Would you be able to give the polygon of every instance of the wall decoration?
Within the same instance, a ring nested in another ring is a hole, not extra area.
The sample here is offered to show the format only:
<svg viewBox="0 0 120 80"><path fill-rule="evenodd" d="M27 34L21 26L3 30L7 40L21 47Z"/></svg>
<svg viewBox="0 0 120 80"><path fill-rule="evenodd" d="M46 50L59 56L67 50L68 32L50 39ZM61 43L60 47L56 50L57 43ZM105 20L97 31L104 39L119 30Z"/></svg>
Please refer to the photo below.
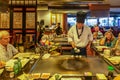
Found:
<svg viewBox="0 0 120 80"><path fill-rule="evenodd" d="M9 17L9 13L1 13L0 18L1 16L0 25L1 23L0 28L3 28L8 29L10 24L9 23L10 20L9 19L10 15Z"/></svg>
<svg viewBox="0 0 120 80"><path fill-rule="evenodd" d="M14 12L13 15L13 28L22 28L22 12Z"/></svg>
<svg viewBox="0 0 120 80"><path fill-rule="evenodd" d="M26 12L26 28L31 28L35 29L35 13L33 12Z"/></svg>

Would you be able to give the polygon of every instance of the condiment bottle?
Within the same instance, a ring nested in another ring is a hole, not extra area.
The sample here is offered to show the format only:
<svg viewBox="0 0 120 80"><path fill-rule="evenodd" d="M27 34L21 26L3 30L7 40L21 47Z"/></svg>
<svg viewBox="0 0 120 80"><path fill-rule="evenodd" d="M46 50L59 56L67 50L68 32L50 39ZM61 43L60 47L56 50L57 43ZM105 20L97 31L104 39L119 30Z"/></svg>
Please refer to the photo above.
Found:
<svg viewBox="0 0 120 80"><path fill-rule="evenodd" d="M20 73L22 66L21 59L18 58L18 70Z"/></svg>
<svg viewBox="0 0 120 80"><path fill-rule="evenodd" d="M15 61L14 64L13 70L15 75L16 75L20 72L19 71L18 61Z"/></svg>
<svg viewBox="0 0 120 80"><path fill-rule="evenodd" d="M114 75L113 72L114 68L112 66L108 66L108 71L109 69L108 76L108 80L113 80Z"/></svg>

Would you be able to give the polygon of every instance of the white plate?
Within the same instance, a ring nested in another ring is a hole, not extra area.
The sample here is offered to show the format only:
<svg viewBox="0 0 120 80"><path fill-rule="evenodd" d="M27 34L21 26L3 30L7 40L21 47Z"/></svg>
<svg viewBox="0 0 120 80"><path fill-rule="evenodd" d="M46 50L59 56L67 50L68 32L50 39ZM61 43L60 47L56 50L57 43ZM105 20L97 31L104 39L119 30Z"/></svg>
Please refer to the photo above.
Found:
<svg viewBox="0 0 120 80"><path fill-rule="evenodd" d="M50 56L50 54L46 53L48 54L44 54L42 57L42 59L48 59Z"/></svg>
<svg viewBox="0 0 120 80"><path fill-rule="evenodd" d="M33 79L39 79L41 74L42 73L32 73L31 75Z"/></svg>
<svg viewBox="0 0 120 80"><path fill-rule="evenodd" d="M80 78L61 78L61 80L83 80Z"/></svg>
<svg viewBox="0 0 120 80"><path fill-rule="evenodd" d="M42 73L41 78L42 79L48 79L50 77L50 73Z"/></svg>
<svg viewBox="0 0 120 80"><path fill-rule="evenodd" d="M0 75L3 73L4 69L0 69Z"/></svg>
<svg viewBox="0 0 120 80"><path fill-rule="evenodd" d="M6 63L5 67L7 71L13 71L14 62L18 59L12 59L7 62ZM28 63L30 59L23 58L25 59L21 59L22 67L22 68Z"/></svg>

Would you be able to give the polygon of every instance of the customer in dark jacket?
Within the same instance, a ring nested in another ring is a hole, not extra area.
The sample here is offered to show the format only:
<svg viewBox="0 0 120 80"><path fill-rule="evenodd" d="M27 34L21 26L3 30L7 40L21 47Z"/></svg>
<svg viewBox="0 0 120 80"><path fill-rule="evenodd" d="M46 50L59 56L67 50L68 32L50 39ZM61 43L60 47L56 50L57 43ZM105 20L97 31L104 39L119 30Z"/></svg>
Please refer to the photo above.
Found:
<svg viewBox="0 0 120 80"><path fill-rule="evenodd" d="M60 27L60 23L58 23L57 26L56 30L55 30L57 35L61 35L62 33L62 28Z"/></svg>

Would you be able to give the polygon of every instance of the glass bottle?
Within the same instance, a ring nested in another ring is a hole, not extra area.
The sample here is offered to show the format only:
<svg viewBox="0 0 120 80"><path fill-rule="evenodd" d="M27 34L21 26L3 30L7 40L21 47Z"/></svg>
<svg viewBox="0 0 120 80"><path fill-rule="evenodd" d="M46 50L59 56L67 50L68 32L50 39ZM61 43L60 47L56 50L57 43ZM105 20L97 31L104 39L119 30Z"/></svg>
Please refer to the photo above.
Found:
<svg viewBox="0 0 120 80"><path fill-rule="evenodd" d="M59 75L57 75L59 74L55 75L55 80L59 80Z"/></svg>
<svg viewBox="0 0 120 80"><path fill-rule="evenodd" d="M13 70L15 75L16 75L20 72L19 71L18 61L15 61L14 64Z"/></svg>
<svg viewBox="0 0 120 80"><path fill-rule="evenodd" d="M20 73L22 66L21 59L18 58L18 70Z"/></svg>
<svg viewBox="0 0 120 80"><path fill-rule="evenodd" d="M114 68L112 66L108 66L108 71L109 69L108 76L108 80L113 80L114 75L113 72Z"/></svg>

